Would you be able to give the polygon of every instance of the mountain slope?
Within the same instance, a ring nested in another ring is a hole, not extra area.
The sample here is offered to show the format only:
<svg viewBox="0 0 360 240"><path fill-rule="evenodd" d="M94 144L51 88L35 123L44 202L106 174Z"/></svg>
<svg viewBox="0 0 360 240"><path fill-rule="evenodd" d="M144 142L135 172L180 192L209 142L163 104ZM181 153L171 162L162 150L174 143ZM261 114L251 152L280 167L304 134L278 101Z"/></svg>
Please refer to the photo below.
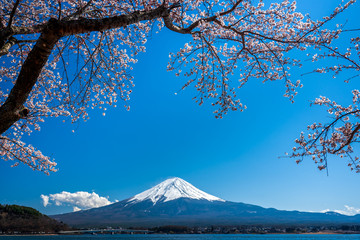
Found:
<svg viewBox="0 0 360 240"><path fill-rule="evenodd" d="M42 214L33 208L15 205L0 205L0 232L7 233L19 232L22 233L37 233L39 232L54 233L58 232L62 230L69 230L69 227L62 223L60 223L53 219L47 216Z"/></svg>
<svg viewBox="0 0 360 240"><path fill-rule="evenodd" d="M185 225L189 226L212 225L253 225L257 224L268 225L281 225L285 224L290 225L333 224L360 224L360 220L359 216L351 217L335 213L313 213L294 211L281 211L271 208L264 208L254 205L226 201L206 193L196 188L188 182L178 178L173 178L165 181L148 190L136 195L133 197L107 206L71 213L53 216L54 218L74 226L120 226L124 227L135 226L139 226L150 227L164 225Z"/></svg>

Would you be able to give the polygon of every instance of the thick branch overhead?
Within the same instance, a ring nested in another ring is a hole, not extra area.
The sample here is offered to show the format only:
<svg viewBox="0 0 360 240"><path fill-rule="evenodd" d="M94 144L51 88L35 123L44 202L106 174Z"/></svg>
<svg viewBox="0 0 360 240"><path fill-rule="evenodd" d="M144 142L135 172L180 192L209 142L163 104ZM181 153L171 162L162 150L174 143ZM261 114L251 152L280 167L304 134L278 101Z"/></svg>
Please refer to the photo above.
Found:
<svg viewBox="0 0 360 240"><path fill-rule="evenodd" d="M60 38L70 35L81 34L96 31L102 31L124 27L142 21L160 18L168 14L168 8L161 6L155 9L146 11L136 11L130 14L98 19L59 20L54 19L50 19L47 24L39 25L35 27L25 28L11 27L11 30L1 29L0 36L13 35L34 33L41 33L40 37L28 56L22 67L16 82L4 104L0 108L0 135L7 130L17 121L22 117L21 111L23 111L26 100L36 82L54 47ZM0 53L6 53L13 44L9 41L0 51Z"/></svg>

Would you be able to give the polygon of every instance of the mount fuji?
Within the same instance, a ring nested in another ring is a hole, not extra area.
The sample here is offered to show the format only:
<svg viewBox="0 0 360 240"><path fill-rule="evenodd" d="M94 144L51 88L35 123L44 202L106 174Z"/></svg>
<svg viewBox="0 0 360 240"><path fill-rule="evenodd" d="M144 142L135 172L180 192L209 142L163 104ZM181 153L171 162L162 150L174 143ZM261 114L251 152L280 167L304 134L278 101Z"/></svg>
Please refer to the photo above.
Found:
<svg viewBox="0 0 360 240"><path fill-rule="evenodd" d="M200 200L206 200L211 202L214 201L219 201L224 202L226 201L214 196L213 196L198 189L191 184L180 178L175 177L175 178L168 179L159 184L152 188L141 193L136 195L127 201L132 204L148 200L152 201L154 205L158 202L166 202L174 200L181 198L186 198Z"/></svg>
<svg viewBox="0 0 360 240"><path fill-rule="evenodd" d="M265 208L258 206L249 204L226 201L198 189L191 184L180 178L172 178L166 180L155 186L128 199L109 205L98 208L51 216L57 220L61 221L70 225L79 227L102 226L116 226L127 227L134 226L151 227L165 225L179 225L194 226L217 225L298 225L329 224L360 224L360 215L350 216L342 215L334 212L318 213L277 210L273 208Z"/></svg>

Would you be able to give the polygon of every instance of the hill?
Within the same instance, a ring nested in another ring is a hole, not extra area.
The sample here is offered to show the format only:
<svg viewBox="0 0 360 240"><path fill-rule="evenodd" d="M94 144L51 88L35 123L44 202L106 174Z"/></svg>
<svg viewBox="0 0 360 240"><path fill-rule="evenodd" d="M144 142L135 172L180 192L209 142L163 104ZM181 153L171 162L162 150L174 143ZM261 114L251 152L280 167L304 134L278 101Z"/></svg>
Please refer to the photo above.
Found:
<svg viewBox="0 0 360 240"><path fill-rule="evenodd" d="M6 234L7 233L11 234L12 233L56 233L60 231L70 229L67 225L59 222L47 216L32 208L23 206L15 205L0 205L0 233Z"/></svg>

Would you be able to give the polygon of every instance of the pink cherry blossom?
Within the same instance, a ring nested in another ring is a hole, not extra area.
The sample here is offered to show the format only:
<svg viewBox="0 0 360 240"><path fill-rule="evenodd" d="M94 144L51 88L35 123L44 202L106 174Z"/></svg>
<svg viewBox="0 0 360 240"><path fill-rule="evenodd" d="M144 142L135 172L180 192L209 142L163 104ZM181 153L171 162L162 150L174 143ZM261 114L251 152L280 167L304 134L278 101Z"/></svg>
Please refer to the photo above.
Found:
<svg viewBox="0 0 360 240"><path fill-rule="evenodd" d="M133 66L137 61L137 55L146 50L147 37L153 27L160 31L165 28L178 33L191 35L192 40L186 43L178 52L170 54L168 69L185 79L183 89L191 85L195 87L200 94L194 98L199 105L209 101L215 108L214 113L216 118L221 118L231 110L243 111L246 107L237 96L237 90L250 80L273 81L283 81L286 88L285 96L293 102L297 87L301 86L300 81L291 81L289 68L301 66L301 61L286 54L292 50L306 51L310 49L320 50L318 54L313 56L314 61L324 57L334 57L352 61L353 51L359 52L359 38L353 38L351 47L343 54L330 44L341 34L341 28L334 30L325 30L324 25L350 6L356 0L351 0L335 9L333 13L322 20L316 21L296 11L296 2L285 0L279 3L273 3L267 8L262 0L256 2L246 0L217 0L213 1L197 0L127 0L123 1L105 0L64 0L60 1L38 0L6 0L0 2L0 96L0 154L4 160L14 161L14 165L21 162L46 173L56 170L54 161L45 156L33 147L22 142L22 136L40 128L40 124L47 117L66 117L72 122L88 119L88 109L99 108L105 111L108 106L117 106L120 100L129 111L128 99L134 85L132 73ZM356 125L350 123L339 129L335 137L338 148L346 141L344 137ZM350 68L359 71L359 66L353 61L351 67L343 65L320 68L315 72L339 71ZM336 109L332 109L342 120L348 112ZM338 153L348 151L350 145L345 145ZM302 137L298 143L304 147L304 141ZM325 53L320 49L327 49ZM70 59L76 59L75 63Z"/></svg>

